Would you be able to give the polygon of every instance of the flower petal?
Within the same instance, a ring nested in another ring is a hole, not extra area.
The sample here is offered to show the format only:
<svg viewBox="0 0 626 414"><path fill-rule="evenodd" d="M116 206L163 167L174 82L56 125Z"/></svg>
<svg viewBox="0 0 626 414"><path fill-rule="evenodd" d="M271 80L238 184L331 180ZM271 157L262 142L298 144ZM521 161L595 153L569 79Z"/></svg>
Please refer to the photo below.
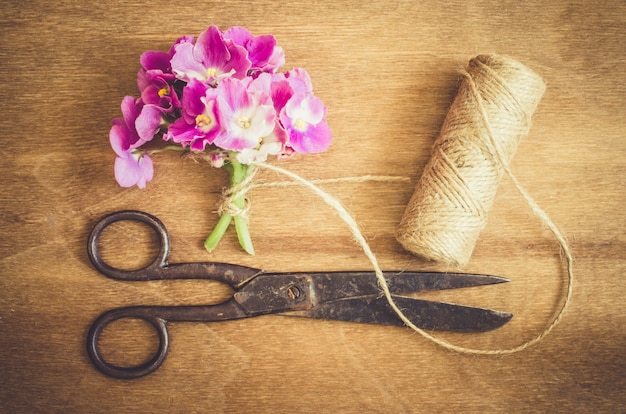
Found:
<svg viewBox="0 0 626 414"><path fill-rule="evenodd" d="M233 78L242 79L246 78L248 71L251 67L251 62L249 59L247 50L243 47L235 44L231 44L228 48L231 57L229 61L222 68L222 73L227 74L232 73Z"/></svg>
<svg viewBox="0 0 626 414"><path fill-rule="evenodd" d="M319 124L325 115L326 109L324 105L320 99L312 95L305 95L301 93L297 93L288 101L285 107L287 116L293 120L293 122L301 121L310 124Z"/></svg>
<svg viewBox="0 0 626 414"><path fill-rule="evenodd" d="M130 147L131 138L129 137L130 133L127 128L125 124L115 123L112 126L109 134L110 144L115 153L119 156L123 155L127 152ZM121 118L117 118L117 120L121 120Z"/></svg>
<svg viewBox="0 0 626 414"><path fill-rule="evenodd" d="M139 165L141 170L143 174L143 178L137 185L141 188L145 188L147 182L151 181L153 177L154 173L154 169L152 159L147 155L143 155L139 160Z"/></svg>
<svg viewBox="0 0 626 414"><path fill-rule="evenodd" d="M310 76L306 70L301 68L296 68L284 73L287 79L294 90L297 93L311 94L313 92L313 88Z"/></svg>
<svg viewBox="0 0 626 414"><path fill-rule="evenodd" d="M271 94L274 105L277 112L281 111L293 95L294 91L290 85L286 80L273 81L271 87Z"/></svg>
<svg viewBox="0 0 626 414"><path fill-rule="evenodd" d="M134 129L134 124L135 120L139 114L143 105L141 101L131 96L125 96L122 101L121 105L121 109L124 120L129 128Z"/></svg>
<svg viewBox="0 0 626 414"><path fill-rule="evenodd" d="M246 88L243 83L235 79L226 79L219 84L217 89L218 97L222 103L219 107L220 112L224 111L225 116L232 116L233 112L245 108L250 108L252 104L251 96L247 92Z"/></svg>
<svg viewBox="0 0 626 414"><path fill-rule="evenodd" d="M152 161L149 156L145 155L141 156L137 159L131 154L129 154L125 157L117 157L114 166L115 177L117 182L123 187L129 187L136 185L140 188L145 188L147 182L149 182L153 177L153 166Z"/></svg>
<svg viewBox="0 0 626 414"><path fill-rule="evenodd" d="M306 131L302 132L295 129L290 129L290 140L289 144L297 153L318 153L327 150L331 142L331 131L325 120L324 120L316 125L309 125Z"/></svg>
<svg viewBox="0 0 626 414"><path fill-rule="evenodd" d="M251 32L247 29L243 27L239 26L234 26L227 30L223 35L225 39L232 40L236 44L245 47L249 41L253 39L254 37Z"/></svg>
<svg viewBox="0 0 626 414"><path fill-rule="evenodd" d="M279 46L275 46L272 54L263 69L274 73L280 68L285 65L286 60L285 55L283 48Z"/></svg>
<svg viewBox="0 0 626 414"><path fill-rule="evenodd" d="M172 71L175 73L178 78L184 81L189 81L192 79L197 79L203 81L207 79L207 71L204 65L194 57L194 45L190 43L186 42L180 44L175 47L175 52L171 60Z"/></svg>
<svg viewBox="0 0 626 414"><path fill-rule="evenodd" d="M140 58L140 62L145 70L152 70L156 69L160 70L165 73L171 71L171 66L170 62L171 56L167 53L159 51L147 51L142 54Z"/></svg>
<svg viewBox="0 0 626 414"><path fill-rule="evenodd" d="M254 66L262 68L267 64L273 53L276 45L276 38L272 35L265 35L261 36L255 37L249 41L247 45L245 45L249 55L249 57Z"/></svg>
<svg viewBox="0 0 626 414"><path fill-rule="evenodd" d="M140 138L145 141L149 141L153 139L160 127L162 120L162 112L160 108L154 105L145 105L141 111L135 122L135 127Z"/></svg>
<svg viewBox="0 0 626 414"><path fill-rule="evenodd" d="M168 131L164 138L167 140L171 140L176 143L180 143L184 145L188 145L195 140L203 137L204 135L194 127L196 126L188 123L184 119L180 118L177 120L168 127Z"/></svg>
<svg viewBox="0 0 626 414"><path fill-rule="evenodd" d="M188 123L192 123L197 115L202 114L205 109L205 105L202 101L202 99L206 94L209 86L198 80L192 79L185 87L183 90L182 105L184 109L183 116L185 116Z"/></svg>
<svg viewBox="0 0 626 414"><path fill-rule="evenodd" d="M193 51L193 55L195 59L203 64L205 68L217 67L221 67L223 63L229 61L231 57L221 32L217 27L212 25L206 30L200 34Z"/></svg>

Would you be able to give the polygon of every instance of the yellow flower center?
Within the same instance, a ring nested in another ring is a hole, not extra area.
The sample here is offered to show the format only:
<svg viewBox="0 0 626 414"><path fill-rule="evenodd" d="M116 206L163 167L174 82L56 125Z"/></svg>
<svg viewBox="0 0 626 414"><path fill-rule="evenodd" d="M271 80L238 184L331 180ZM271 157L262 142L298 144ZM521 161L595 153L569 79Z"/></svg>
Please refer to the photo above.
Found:
<svg viewBox="0 0 626 414"><path fill-rule="evenodd" d="M212 76L212 78L216 77L217 73L217 69L215 68L208 68L207 71L207 75L210 79Z"/></svg>
<svg viewBox="0 0 626 414"><path fill-rule="evenodd" d="M165 87L164 87L158 91L158 96L161 97L161 98L165 96L169 96L170 94L169 88Z"/></svg>
<svg viewBox="0 0 626 414"><path fill-rule="evenodd" d="M306 125L306 123L300 119L298 119L294 122L294 126L298 129L304 129Z"/></svg>
<svg viewBox="0 0 626 414"><path fill-rule="evenodd" d="M237 124L241 127L245 129L246 129L250 128L251 124L251 120L248 118L244 116L242 116L237 120Z"/></svg>
<svg viewBox="0 0 626 414"><path fill-rule="evenodd" d="M196 126L200 128L203 128L209 126L212 122L211 118L204 114L200 114L195 118Z"/></svg>

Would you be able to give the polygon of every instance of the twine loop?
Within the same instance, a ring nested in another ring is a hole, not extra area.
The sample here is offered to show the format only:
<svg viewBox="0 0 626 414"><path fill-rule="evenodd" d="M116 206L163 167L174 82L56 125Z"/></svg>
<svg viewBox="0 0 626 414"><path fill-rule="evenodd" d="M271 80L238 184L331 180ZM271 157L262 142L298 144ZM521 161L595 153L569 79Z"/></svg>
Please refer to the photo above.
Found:
<svg viewBox="0 0 626 414"><path fill-rule="evenodd" d="M411 329L444 348L464 354L483 355L501 355L519 352L541 341L558 325L564 315L573 293L573 257L567 241L549 217L523 188L508 166L521 139L530 130L530 119L545 89L543 81L529 69L512 59L491 55L477 57L471 60L469 69L461 73L463 80L456 98L444 122L441 133L434 146L432 156L408 205L397 233L397 240L408 250L427 258L462 267L469 259L479 233L484 227L502 175L506 174L534 213L551 231L560 245L567 262L568 284L564 303L553 320L542 333L518 346L506 349L485 350L459 346L432 335L413 324L396 304L389 289L388 284L375 256L355 220L337 199L316 185L320 183L377 181L407 181L407 177L369 176L309 181L288 170L270 164L260 163L255 167L274 171L287 177L294 182L253 183L254 173L241 183L225 192L221 210L244 215L249 211L249 201L244 209L232 209L232 201L247 194L253 188L301 185L320 197L323 201L338 213L371 263L383 295L399 318Z"/></svg>

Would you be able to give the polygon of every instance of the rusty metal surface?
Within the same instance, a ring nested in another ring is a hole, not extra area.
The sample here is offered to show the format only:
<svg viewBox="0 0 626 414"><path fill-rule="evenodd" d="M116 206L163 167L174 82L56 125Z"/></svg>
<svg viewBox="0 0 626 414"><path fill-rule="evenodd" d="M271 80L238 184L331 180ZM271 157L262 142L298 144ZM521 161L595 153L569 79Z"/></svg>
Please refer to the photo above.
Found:
<svg viewBox="0 0 626 414"><path fill-rule="evenodd" d="M508 322L512 318L512 314L489 309L478 308L440 302L436 302L393 295L394 301L409 320L419 328L430 330L464 332L484 332L499 328ZM286 315L292 316L352 322L398 326L405 326L402 321L391 307L386 298L382 297L364 297L324 303L309 310Z"/></svg>

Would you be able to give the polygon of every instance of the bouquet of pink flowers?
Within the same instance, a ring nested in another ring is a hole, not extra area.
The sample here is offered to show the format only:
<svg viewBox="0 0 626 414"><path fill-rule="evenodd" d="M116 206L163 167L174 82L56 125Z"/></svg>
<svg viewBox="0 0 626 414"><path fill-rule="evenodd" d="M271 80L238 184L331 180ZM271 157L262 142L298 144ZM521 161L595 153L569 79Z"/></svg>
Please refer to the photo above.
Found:
<svg viewBox="0 0 626 414"><path fill-rule="evenodd" d="M153 165L150 155L165 150L179 150L207 160L211 166L228 170L230 187L235 188L248 180L255 164L266 161L269 156L288 157L295 153L312 153L325 151L331 143L331 133L325 118L326 107L313 93L310 77L304 69L293 69L284 73L276 72L285 62L284 52L273 35L255 36L243 27L235 27L223 32L215 26L211 26L194 41L193 35L179 38L167 52L149 51L142 54L137 79L140 97L125 96L121 105L123 117L113 119L109 142L117 155L114 167L116 181L123 187L137 186L143 189L153 176ZM218 222L204 245L209 252L214 249L234 219L240 245L250 254L254 254L246 216L236 213L245 209L244 195L233 198L231 208L223 211ZM160 140L165 144L148 150L143 144Z"/></svg>

